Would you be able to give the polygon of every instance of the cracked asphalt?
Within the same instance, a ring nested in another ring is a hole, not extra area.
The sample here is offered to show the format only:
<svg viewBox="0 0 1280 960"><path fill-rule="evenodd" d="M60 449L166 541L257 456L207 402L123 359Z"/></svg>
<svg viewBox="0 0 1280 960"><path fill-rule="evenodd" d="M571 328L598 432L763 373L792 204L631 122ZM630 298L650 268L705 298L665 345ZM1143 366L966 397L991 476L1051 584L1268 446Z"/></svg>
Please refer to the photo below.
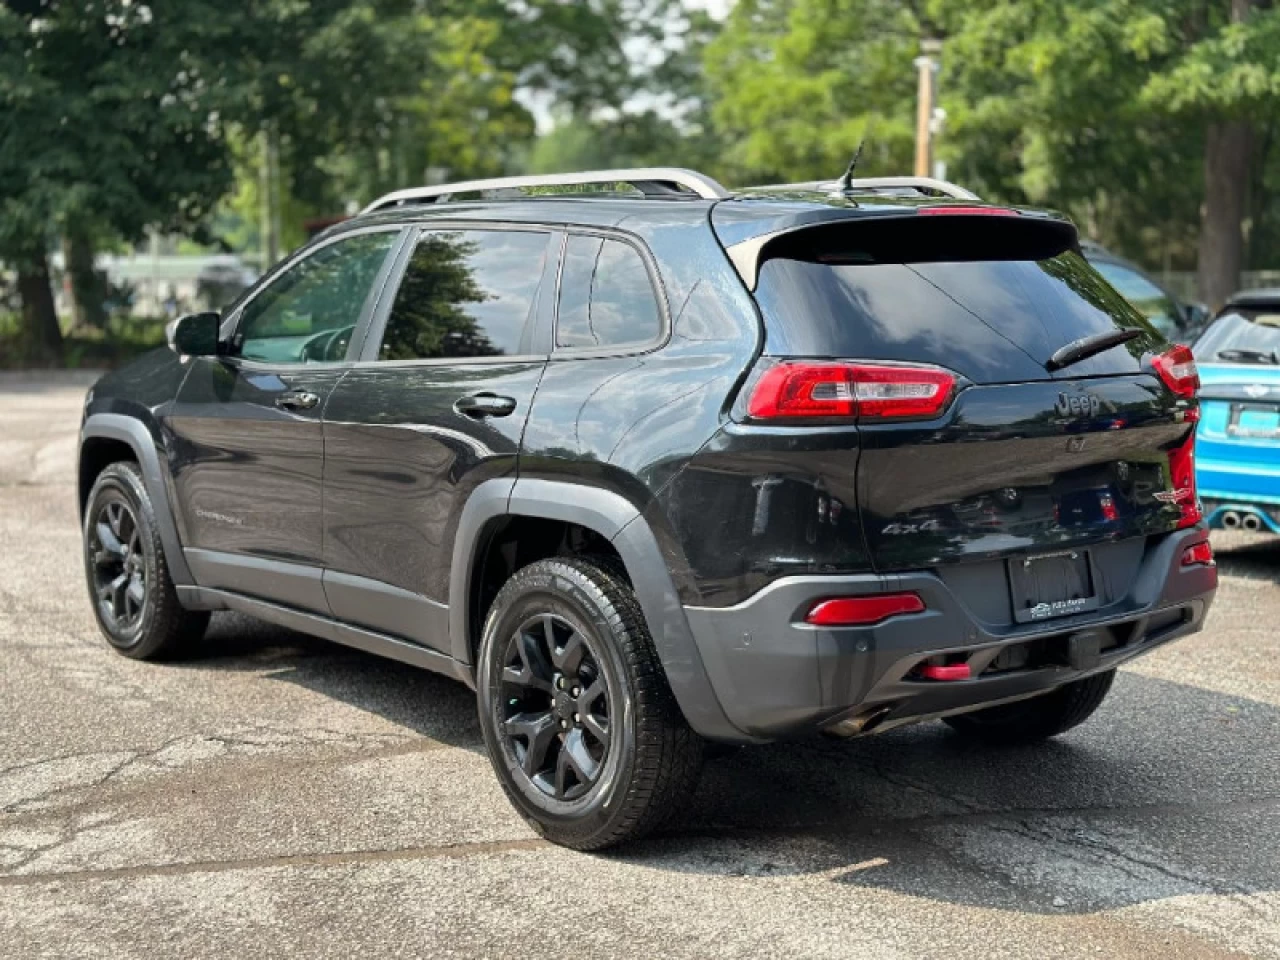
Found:
<svg viewBox="0 0 1280 960"><path fill-rule="evenodd" d="M197 657L165 665L134 663L110 652L92 621L81 571L74 493L75 442L85 377L7 377L0 387L0 957L522 957L558 957L1160 958L1277 957L1280 949L1280 540L1219 538L1222 584L1207 630L1127 667L1094 720L1053 743L994 751L962 745L937 723L858 741L791 744L745 750L709 765L692 811L667 833L618 854L586 856L545 845L513 815L491 775L468 691L449 680L236 616L218 615Z"/></svg>

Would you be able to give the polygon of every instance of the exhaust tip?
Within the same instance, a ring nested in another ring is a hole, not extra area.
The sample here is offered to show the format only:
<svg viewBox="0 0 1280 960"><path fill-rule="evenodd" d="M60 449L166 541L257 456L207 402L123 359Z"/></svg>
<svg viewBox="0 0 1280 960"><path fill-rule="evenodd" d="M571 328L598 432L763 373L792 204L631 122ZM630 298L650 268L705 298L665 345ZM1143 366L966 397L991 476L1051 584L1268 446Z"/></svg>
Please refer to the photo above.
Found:
<svg viewBox="0 0 1280 960"><path fill-rule="evenodd" d="M885 719L892 710L892 705L883 705L873 708L861 714L839 721L823 729L823 733L828 736L841 739L846 739L870 733Z"/></svg>
<svg viewBox="0 0 1280 960"><path fill-rule="evenodd" d="M1243 516L1241 524L1245 530L1256 532L1262 528L1262 520L1255 514L1250 513Z"/></svg>
<svg viewBox="0 0 1280 960"><path fill-rule="evenodd" d="M1236 511L1228 511L1222 515L1221 521L1222 526L1227 529L1233 529L1238 528L1241 524L1241 517Z"/></svg>

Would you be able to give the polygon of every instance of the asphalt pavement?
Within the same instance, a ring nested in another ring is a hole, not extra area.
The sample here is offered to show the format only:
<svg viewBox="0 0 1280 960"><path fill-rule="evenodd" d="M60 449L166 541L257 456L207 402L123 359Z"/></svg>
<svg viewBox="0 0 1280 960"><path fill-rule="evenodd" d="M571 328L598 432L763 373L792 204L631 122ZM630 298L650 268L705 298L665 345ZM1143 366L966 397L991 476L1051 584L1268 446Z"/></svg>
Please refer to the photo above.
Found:
<svg viewBox="0 0 1280 960"><path fill-rule="evenodd" d="M450 680L233 615L218 615L197 657L177 664L138 664L110 652L94 626L81 570L73 472L84 377L0 377L0 957L208 958L217 957L808 958L1280 957L1280 539L1217 537L1223 585L1205 631L1124 668L1109 699L1088 724L1049 744L996 751L964 745L936 723L857 741L787 744L745 750L709 764L691 812L666 833L618 853L586 856L541 843L507 806L483 754L472 694Z"/></svg>

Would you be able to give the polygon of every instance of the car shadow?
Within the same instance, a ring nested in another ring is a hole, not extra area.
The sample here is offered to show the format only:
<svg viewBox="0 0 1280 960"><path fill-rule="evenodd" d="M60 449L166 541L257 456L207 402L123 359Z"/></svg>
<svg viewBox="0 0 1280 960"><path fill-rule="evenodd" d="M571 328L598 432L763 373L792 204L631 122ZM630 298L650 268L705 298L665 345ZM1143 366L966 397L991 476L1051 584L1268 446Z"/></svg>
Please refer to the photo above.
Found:
<svg viewBox="0 0 1280 960"><path fill-rule="evenodd" d="M953 903L1026 912L1090 912L1185 895L1238 895L1280 889L1280 727L1280 710L1268 703L1123 671L1111 695L1088 724L1056 740L1028 747L992 748L968 743L937 722L852 741L813 739L746 748L708 763L696 796L686 811L658 835L606 856L649 868L711 875L806 876L817 882L889 890ZM185 669L259 672L380 716L424 737L480 754L483 750L472 691L446 678L236 615L216 616L200 658L185 664ZM1279 540L1219 546L1224 573L1275 580L1280 567Z"/></svg>
<svg viewBox="0 0 1280 960"><path fill-rule="evenodd" d="M1222 531L1214 531L1211 539L1220 569L1223 574L1261 580L1269 580L1280 585L1280 536Z"/></svg>

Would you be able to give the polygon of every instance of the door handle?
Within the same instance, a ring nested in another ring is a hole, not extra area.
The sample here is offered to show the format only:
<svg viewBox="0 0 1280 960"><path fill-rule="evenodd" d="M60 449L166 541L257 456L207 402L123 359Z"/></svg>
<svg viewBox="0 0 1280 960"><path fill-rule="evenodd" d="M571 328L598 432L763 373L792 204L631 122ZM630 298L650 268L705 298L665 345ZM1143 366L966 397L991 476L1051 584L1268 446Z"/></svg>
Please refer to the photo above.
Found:
<svg viewBox="0 0 1280 960"><path fill-rule="evenodd" d="M514 412L517 404L514 398L487 393L480 393L460 398L454 405L455 410L463 414L474 417L498 417L507 416Z"/></svg>
<svg viewBox="0 0 1280 960"><path fill-rule="evenodd" d="M295 390L284 393L274 399L274 403L278 408L290 410L308 410L314 408L319 402L319 396L306 390Z"/></svg>

